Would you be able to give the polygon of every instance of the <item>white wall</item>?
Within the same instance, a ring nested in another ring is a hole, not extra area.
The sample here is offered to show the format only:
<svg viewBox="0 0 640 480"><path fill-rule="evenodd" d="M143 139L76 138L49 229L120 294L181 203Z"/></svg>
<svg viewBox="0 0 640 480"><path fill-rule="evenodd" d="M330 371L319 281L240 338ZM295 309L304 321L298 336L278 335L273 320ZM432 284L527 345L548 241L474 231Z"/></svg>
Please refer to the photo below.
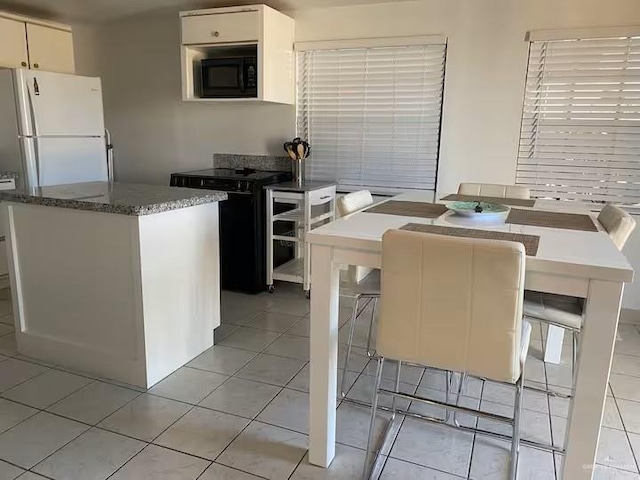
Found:
<svg viewBox="0 0 640 480"><path fill-rule="evenodd" d="M461 181L514 183L527 54L526 31L539 29L640 25L640 4L635 0L421 0L417 1L329 8L289 12L296 20L296 41L435 34L445 34L448 38L448 47L439 175L439 194L453 192ZM211 153L279 154L285 138L293 136L295 129L295 111L293 107L270 105L224 104L191 105L180 102L179 45L179 26L176 12L134 17L102 27L98 35L99 67L105 86L106 120L114 135L118 179L166 183L169 172L209 165ZM624 252L640 272L640 236L638 232ZM624 306L640 309L640 281L628 288Z"/></svg>
<svg viewBox="0 0 640 480"><path fill-rule="evenodd" d="M293 136L295 129L295 107L267 104L197 104L181 102L180 74L179 23L177 12L162 12L157 14L133 17L122 21L95 28L93 32L80 31L75 37L75 45L84 48L86 40L92 41L96 31L99 39L96 49L100 75L103 81L106 124L112 133L114 146L115 175L118 180L168 184L170 173L212 166L212 153L264 154L283 153L282 144ZM81 58L76 54L79 72L85 69Z"/></svg>

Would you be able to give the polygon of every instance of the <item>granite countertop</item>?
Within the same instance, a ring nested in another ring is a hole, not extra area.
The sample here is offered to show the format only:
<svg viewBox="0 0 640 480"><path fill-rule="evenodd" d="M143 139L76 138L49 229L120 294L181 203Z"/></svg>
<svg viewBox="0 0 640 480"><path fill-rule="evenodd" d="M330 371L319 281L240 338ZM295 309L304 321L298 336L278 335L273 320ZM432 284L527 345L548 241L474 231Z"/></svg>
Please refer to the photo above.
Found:
<svg viewBox="0 0 640 480"><path fill-rule="evenodd" d="M0 179L14 179L19 177L19 176L16 172L0 171Z"/></svg>
<svg viewBox="0 0 640 480"><path fill-rule="evenodd" d="M164 212L198 205L226 200L227 193L218 191L141 184L98 182L43 187L27 190L21 189L0 191L0 200L19 203L35 204L56 207L125 215L140 216Z"/></svg>
<svg viewBox="0 0 640 480"><path fill-rule="evenodd" d="M337 185L336 182L324 181L305 181L300 184L294 181L289 181L265 186L265 190L266 189L281 191L306 192L316 190L323 188Z"/></svg>

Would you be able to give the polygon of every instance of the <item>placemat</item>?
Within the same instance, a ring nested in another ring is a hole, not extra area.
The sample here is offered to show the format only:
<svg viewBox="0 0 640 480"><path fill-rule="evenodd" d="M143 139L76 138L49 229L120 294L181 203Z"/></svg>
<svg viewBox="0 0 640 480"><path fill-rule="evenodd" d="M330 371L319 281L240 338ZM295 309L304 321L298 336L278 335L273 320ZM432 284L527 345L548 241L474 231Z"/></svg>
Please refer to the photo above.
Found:
<svg viewBox="0 0 640 480"><path fill-rule="evenodd" d="M535 210L511 209L505 223L523 225L587 231L597 232L598 229L589 215Z"/></svg>
<svg viewBox="0 0 640 480"><path fill-rule="evenodd" d="M512 241L522 243L528 256L536 256L538 249L540 237L534 235L518 234L507 232L470 229L410 223L400 228L402 230L406 230L425 233L444 235L468 238L476 238L496 240Z"/></svg>
<svg viewBox="0 0 640 480"><path fill-rule="evenodd" d="M364 210L364 212L414 217L417 217L430 219L437 218L449 210L445 206L440 204L435 204L420 202L390 200L386 202L376 205Z"/></svg>
<svg viewBox="0 0 640 480"><path fill-rule="evenodd" d="M479 196L467 195L451 194L440 199L443 201L482 201L480 202L499 204L512 206L531 207L535 207L535 199L521 199L509 198L495 197Z"/></svg>

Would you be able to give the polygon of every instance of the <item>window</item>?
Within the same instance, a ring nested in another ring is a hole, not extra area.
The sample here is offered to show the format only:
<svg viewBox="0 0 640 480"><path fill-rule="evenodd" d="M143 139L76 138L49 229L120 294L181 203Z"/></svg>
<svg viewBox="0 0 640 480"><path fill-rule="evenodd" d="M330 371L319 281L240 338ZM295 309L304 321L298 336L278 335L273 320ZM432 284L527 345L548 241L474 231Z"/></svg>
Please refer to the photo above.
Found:
<svg viewBox="0 0 640 480"><path fill-rule="evenodd" d="M608 38L589 38L569 40L540 40L530 42L529 64L527 75L517 170L517 183L530 187L535 197L629 204L640 204L640 36L612 35Z"/></svg>
<svg viewBox="0 0 640 480"><path fill-rule="evenodd" d="M437 38L438 43L362 46L335 48L333 43L327 48L317 48L317 44L306 49L298 46L298 135L311 143L311 156L306 166L307 178L313 180L336 180L340 190L346 191L367 188L376 193L389 193L410 189L435 190L437 171L446 46L442 37Z"/></svg>

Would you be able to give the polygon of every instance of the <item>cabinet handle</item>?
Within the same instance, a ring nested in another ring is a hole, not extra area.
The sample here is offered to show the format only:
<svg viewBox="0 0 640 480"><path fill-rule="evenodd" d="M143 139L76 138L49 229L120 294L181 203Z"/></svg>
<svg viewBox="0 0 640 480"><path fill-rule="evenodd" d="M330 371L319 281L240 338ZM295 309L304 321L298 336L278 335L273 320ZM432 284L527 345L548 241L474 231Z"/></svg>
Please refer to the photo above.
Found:
<svg viewBox="0 0 640 480"><path fill-rule="evenodd" d="M212 36L217 37L221 36L220 35L220 32L218 31L214 31L213 33L212 31Z"/></svg>
<svg viewBox="0 0 640 480"><path fill-rule="evenodd" d="M27 62L23 62L25 61L21 62L21 66L25 67L27 66Z"/></svg>
<svg viewBox="0 0 640 480"><path fill-rule="evenodd" d="M38 63L34 63L34 68L39 68L39 64Z"/></svg>

